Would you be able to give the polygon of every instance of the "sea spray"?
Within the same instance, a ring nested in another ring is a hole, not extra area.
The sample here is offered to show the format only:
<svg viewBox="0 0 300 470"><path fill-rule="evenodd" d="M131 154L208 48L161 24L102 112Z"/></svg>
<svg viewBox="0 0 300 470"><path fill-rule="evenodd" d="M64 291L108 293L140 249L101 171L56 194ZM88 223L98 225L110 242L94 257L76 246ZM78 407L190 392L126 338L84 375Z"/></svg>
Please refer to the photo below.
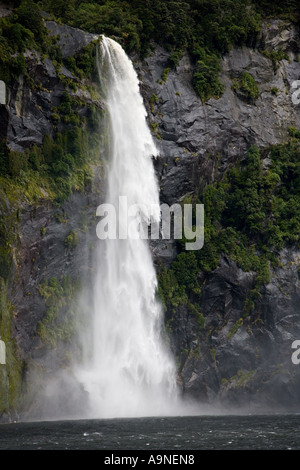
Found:
<svg viewBox="0 0 300 470"><path fill-rule="evenodd" d="M92 301L93 315L93 334L91 352L89 363L76 372L87 393L92 417L131 417L175 414L177 395L175 366L163 340L162 334L163 318L161 306L156 297L157 280L148 241L129 236L124 238L118 237L114 240L109 239L99 242L96 257L96 271ZM108 124L107 192L105 201L117 208L120 197L126 197L129 205L142 205L141 218L149 219L151 206L159 207L159 192L152 161L158 153L146 121L146 112L139 89L139 80L131 62L120 45L111 39L102 37L97 60L100 84L107 110ZM158 212L151 217L160 218Z"/></svg>

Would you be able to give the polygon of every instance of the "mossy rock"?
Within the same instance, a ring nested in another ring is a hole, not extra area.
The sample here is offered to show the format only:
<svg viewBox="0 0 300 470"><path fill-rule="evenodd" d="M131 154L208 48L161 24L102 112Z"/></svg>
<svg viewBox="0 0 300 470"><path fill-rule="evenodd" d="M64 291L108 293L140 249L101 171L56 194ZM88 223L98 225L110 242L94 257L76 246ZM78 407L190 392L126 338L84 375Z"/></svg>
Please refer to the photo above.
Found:
<svg viewBox="0 0 300 470"><path fill-rule="evenodd" d="M232 89L241 100L245 101L250 104L254 104L256 100L259 96L259 89L257 83L253 77L250 73L245 71L238 79L234 79Z"/></svg>

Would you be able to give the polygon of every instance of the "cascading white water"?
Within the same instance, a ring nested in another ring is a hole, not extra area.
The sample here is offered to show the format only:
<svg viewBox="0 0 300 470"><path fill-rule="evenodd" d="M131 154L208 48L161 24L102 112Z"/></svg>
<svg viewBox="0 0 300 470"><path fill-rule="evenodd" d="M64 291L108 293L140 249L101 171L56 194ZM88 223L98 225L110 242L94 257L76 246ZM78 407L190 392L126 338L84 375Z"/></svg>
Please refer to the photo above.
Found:
<svg viewBox="0 0 300 470"><path fill-rule="evenodd" d="M80 372L80 379L89 395L91 411L94 417L129 417L174 414L176 410L176 389L175 366L161 338L162 322L162 309L155 296L157 284L156 275L147 239L119 239L115 240L109 239L99 243L97 263L97 273L94 289L94 299L93 350L89 368ZM151 205L159 206L159 192L152 163L152 157L158 154L146 121L146 112L139 90L139 82L132 64L120 45L113 40L103 37L101 43L98 60L99 76L109 118L109 148L107 192L106 202L118 209L120 196L127 196L127 205L142 204L145 218L149 218Z"/></svg>

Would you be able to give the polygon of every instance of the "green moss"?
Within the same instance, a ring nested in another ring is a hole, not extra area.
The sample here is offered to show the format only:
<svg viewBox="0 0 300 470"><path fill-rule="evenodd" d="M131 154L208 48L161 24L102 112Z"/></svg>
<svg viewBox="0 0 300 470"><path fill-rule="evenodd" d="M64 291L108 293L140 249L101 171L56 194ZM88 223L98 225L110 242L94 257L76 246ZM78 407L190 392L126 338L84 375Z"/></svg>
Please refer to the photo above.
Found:
<svg viewBox="0 0 300 470"><path fill-rule="evenodd" d="M3 412L9 412L11 409L17 411L21 404L22 388L23 383L22 378L24 365L22 360L19 357L16 342L12 335L13 308L8 298L8 291L7 286L4 280L0 277L0 333L1 339L5 342L6 350L6 365L0 365L0 414Z"/></svg>
<svg viewBox="0 0 300 470"><path fill-rule="evenodd" d="M280 90L276 87L272 87L270 91L271 91L271 94L277 96L277 95L279 91Z"/></svg>
<svg viewBox="0 0 300 470"><path fill-rule="evenodd" d="M177 49L173 50L169 57L169 61L172 67L174 68L178 66L181 58L182 58L183 54L183 53L182 49Z"/></svg>
<svg viewBox="0 0 300 470"><path fill-rule="evenodd" d="M159 100L158 99L157 95L156 94L152 94L149 100L150 108L151 108L151 112L154 113L154 109L156 103L157 104Z"/></svg>
<svg viewBox="0 0 300 470"><path fill-rule="evenodd" d="M152 132L155 136L157 139L161 139L161 135L158 131L159 125L157 122L153 122L151 123L150 124L150 128Z"/></svg>
<svg viewBox="0 0 300 470"><path fill-rule="evenodd" d="M234 325L229 332L227 336L227 339L231 339L238 330L243 324L244 321L243 318L240 318Z"/></svg>
<svg viewBox="0 0 300 470"><path fill-rule="evenodd" d="M173 270L168 270L164 267L158 275L158 295L165 309L165 311L170 304L173 307L178 307L179 305L183 305L187 303L188 299L185 290L184 286L180 286Z"/></svg>
<svg viewBox="0 0 300 470"><path fill-rule="evenodd" d="M256 371L257 370L249 370L251 371L241 369L236 373L238 374L234 375L228 379L224 377L222 377L221 381L221 385L226 388L229 387L234 389L242 387L244 388L248 386L253 382Z"/></svg>
<svg viewBox="0 0 300 470"><path fill-rule="evenodd" d="M96 39L98 40L93 41L88 45L84 47L74 56L69 57L64 59L64 65L74 74L81 79L93 78L96 72L96 46L100 40Z"/></svg>
<svg viewBox="0 0 300 470"><path fill-rule="evenodd" d="M64 241L65 246L70 249L76 247L78 243L78 234L73 229L67 236Z"/></svg>
<svg viewBox="0 0 300 470"><path fill-rule="evenodd" d="M167 81L168 77L169 74L171 69L168 67L164 69L162 73L161 77L157 82L162 85L163 84Z"/></svg>
<svg viewBox="0 0 300 470"><path fill-rule="evenodd" d="M0 275L5 281L10 278L12 271L13 250L17 250L20 242L18 225L23 207L30 205L34 205L46 198L51 198L51 192L41 174L38 176L33 172L28 170L27 172L21 172L18 178L0 176L0 258Z"/></svg>
<svg viewBox="0 0 300 470"><path fill-rule="evenodd" d="M40 9L33 0L21 0L10 15L0 18L0 78L7 83L13 82L21 75L28 75L26 69L26 62L23 54L26 49L38 51L44 56L61 58L61 52L56 44L56 38L50 37L44 23Z"/></svg>
<svg viewBox="0 0 300 470"><path fill-rule="evenodd" d="M296 129L295 127L290 127L288 130L290 136L296 138L296 139L300 139L300 129Z"/></svg>
<svg viewBox="0 0 300 470"><path fill-rule="evenodd" d="M259 89L252 75L248 72L243 72L240 78L238 79L234 79L232 88L236 92L241 92L243 97L249 101L250 102L252 102L256 100L259 96Z"/></svg>
<svg viewBox="0 0 300 470"><path fill-rule="evenodd" d="M277 50L267 51L266 50L262 51L262 54L266 57L272 61L274 72L276 72L279 66L279 63L283 60L288 60L289 58L287 54L288 53L286 53L280 49Z"/></svg>
<svg viewBox="0 0 300 470"><path fill-rule="evenodd" d="M278 375L282 376L285 375L289 375L287 376L291 377L291 371L285 367L283 366L285 365L278 363L280 364L275 364L272 369L272 371L269 376L269 379L271 379L275 376Z"/></svg>
<svg viewBox="0 0 300 470"><path fill-rule="evenodd" d="M215 349L211 349L209 350L210 352L211 356L213 360L215 369L217 369L216 354L217 350Z"/></svg>
<svg viewBox="0 0 300 470"><path fill-rule="evenodd" d="M255 306L261 295L261 287L270 281L270 269L278 266L278 253L285 246L299 244L300 222L300 205L299 166L300 144L297 129L290 128L290 143L270 147L260 152L256 147L250 148L244 161L227 170L222 180L206 186L199 194L197 201L205 204L205 239L203 248L195 252L187 252L184 248L184 241L178 241L178 254L169 270L163 270L159 276L159 293L165 308L171 316L178 306L193 304L203 308L201 304L201 284L205 282L209 273L218 267L221 255L225 254L246 272L253 272L254 282L244 302L243 318L252 317ZM264 155L268 155L272 163L267 170L262 167Z"/></svg>
<svg viewBox="0 0 300 470"><path fill-rule="evenodd" d="M198 303L195 302L195 303L188 302L187 304L188 312L194 316L196 320L199 330L201 330L204 328L205 324L205 318L201 311L200 312L200 307Z"/></svg>
<svg viewBox="0 0 300 470"><path fill-rule="evenodd" d="M255 370L248 371L246 370L239 370L236 375L227 380L228 381L224 380L223 384L227 384L229 383L233 385L233 388L238 388L243 387L243 388L247 386L254 380Z"/></svg>
<svg viewBox="0 0 300 470"><path fill-rule="evenodd" d="M63 115L68 116L69 127L61 133L57 132L52 140L49 135L45 135L42 146L33 146L21 153L8 150L3 142L0 151L0 167L3 171L0 178L3 183L3 188L6 194L10 193L14 196L16 201L26 199L28 203L35 203L40 199L55 199L59 203L66 199L74 191L83 191L91 182L92 175L91 164L99 159L99 133L95 122L92 129L85 119L79 118L77 113L79 104L76 100L73 100L66 94L59 110ZM72 118L76 115L76 119Z"/></svg>
<svg viewBox="0 0 300 470"><path fill-rule="evenodd" d="M37 324L37 333L44 344L51 348L55 348L59 342L70 343L76 331L76 324L77 318L75 297L79 289L79 283L74 281L72 282L68 276L60 280L56 278L51 278L42 282L39 287L40 295L44 298L46 305L46 312L43 319Z"/></svg>
<svg viewBox="0 0 300 470"><path fill-rule="evenodd" d="M219 78L219 74L221 70L220 61L219 57L215 54L211 53L207 53L204 49L199 49L198 54L200 58L197 62L193 76L193 85L195 90L198 94L203 102L207 101L208 99L213 98L217 99L221 97L225 89L224 85L220 82Z"/></svg>
<svg viewBox="0 0 300 470"><path fill-rule="evenodd" d="M153 133L156 133L158 128L158 124L157 122L154 122L150 123L150 128Z"/></svg>

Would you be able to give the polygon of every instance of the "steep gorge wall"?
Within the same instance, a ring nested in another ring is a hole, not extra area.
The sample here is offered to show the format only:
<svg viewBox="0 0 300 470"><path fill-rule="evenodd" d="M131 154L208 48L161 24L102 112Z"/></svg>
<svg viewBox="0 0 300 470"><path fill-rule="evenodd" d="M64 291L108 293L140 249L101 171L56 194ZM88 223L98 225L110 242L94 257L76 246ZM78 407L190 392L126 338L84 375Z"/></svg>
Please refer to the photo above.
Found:
<svg viewBox="0 0 300 470"><path fill-rule="evenodd" d="M161 81L162 73L168 66L168 53L159 47L143 62L134 63L141 79L141 88L149 114L149 121L161 153L156 165L161 191L161 201L171 204L196 193L207 184L221 178L227 169L243 158L251 145L255 144L262 148L287 141L289 127L300 128L300 107L292 102L292 83L300 78L298 31L292 26L275 20L264 28L256 49L234 49L222 59L221 81L226 85L223 97L202 103L191 85L193 64L185 53L176 69L170 71L165 81ZM299 311L300 297L298 272L300 253L296 247L282 250L280 267L271 270L270 282L262 287L260 300L250 318L242 320L243 305L253 285L255 272L245 272L231 259L222 254L217 268L208 274L198 273L201 290L201 311L205 321L200 328L194 315L184 305L166 312L172 349L178 360L179 381L184 393L201 402L212 404L218 402L231 406L256 407L262 403L285 409L299 407L298 387L300 379L298 369L291 361L291 341L300 338L300 324ZM8 398L9 381L15 380L16 395L30 368L37 368L47 376L60 367L67 367L72 351L69 340L73 328L63 323L68 314L68 305L76 294L76 283L80 277L88 284L91 274L92 247L96 242L94 213L103 193L103 170L100 162L93 166L93 179L83 192L77 191L62 204L57 205L42 191L37 201L29 203L24 199L16 202L3 198L2 213L14 219L15 238L12 264L5 286L1 290L3 311L8 309L13 321L9 340L13 345L14 359L2 382L7 397L0 410L5 413L17 404ZM0 107L2 129L12 150L19 151L33 144L41 145L44 134L53 135L52 108L58 106L64 94L66 80L73 80L72 72L65 68L61 69L59 77L52 61L27 51L26 58L30 75L38 87L31 87L20 78L9 92L8 105ZM94 39L93 35L49 22L48 26L54 34L60 34L60 45L64 56L75 54ZM245 69L254 77L259 89L259 97L251 103L232 89L235 80ZM169 266L176 257L177 249L175 243L162 241L152 246L157 266ZM100 105L87 87L78 87L70 93L81 101L80 113L85 116L89 104ZM276 48L289 55L275 64L264 51L272 52ZM60 305L57 319L49 322L49 298ZM13 378L12 368L14 361L18 361L18 377ZM75 243L68 236L76 231Z"/></svg>
<svg viewBox="0 0 300 470"><path fill-rule="evenodd" d="M263 26L255 48L233 48L222 60L221 82L225 85L225 92L219 100L211 99L203 104L191 86L192 66L189 56L185 53L175 70L170 70L165 81L160 79L168 66L168 53L160 47L139 66L144 96L148 102L149 120L156 135L160 156L157 166L160 182L162 201L171 204L191 195L196 195L208 184L221 179L227 170L246 157L247 150L254 144L262 149L289 141L289 127L300 128L300 105L293 101L294 82L300 78L299 52L300 48L299 30L284 21L273 20ZM201 327L187 305L167 306L166 316L171 332L171 343L179 364L179 379L185 395L195 397L198 402L226 405L231 409L299 409L300 368L291 362L292 342L300 337L300 319L299 315L300 295L299 272L300 253L297 245L281 250L278 268L270 268L270 281L262 286L253 312L245 318L244 305L255 282L256 272L244 272L229 256L221 255L218 267L209 273L197 273L201 293L198 307L201 314ZM257 98L250 101L234 89L235 80L245 71L253 76L259 91ZM169 267L176 256L176 244L165 242L154 246L158 264ZM278 61L274 59L279 50L285 58ZM268 166L269 161L267 156L263 164Z"/></svg>
<svg viewBox="0 0 300 470"><path fill-rule="evenodd" d="M162 152L159 167L162 200L172 203L202 185L210 182L222 175L223 171L242 157L251 145L255 144L261 148L282 143L288 139L288 127L300 128L299 106L292 103L292 95L295 90L292 86L293 82L299 79L299 34L296 28L279 20L274 20L263 26L261 36L257 41L257 49L252 49L245 47L232 49L222 60L222 70L219 78L225 86L225 91L220 99L210 99L203 104L193 89L192 82L193 65L188 54L184 54L176 69L170 71L165 82L160 83L163 72L168 66L169 54L160 47L138 67L141 76L143 92L148 101L152 101L152 106L148 105L150 120L159 138L157 143ZM259 87L259 97L251 104L232 90L235 79L245 71L250 72ZM287 54L287 58L278 62L275 69L271 59L261 52L271 52L280 50ZM271 92L276 89L276 93Z"/></svg>
<svg viewBox="0 0 300 470"><path fill-rule="evenodd" d="M98 117L95 124L94 133L88 153L93 154L96 146L96 159L92 159L90 176L83 188L75 189L72 195L58 203L56 195L43 187L44 181L22 180L0 188L1 217L5 228L5 238L2 242L1 261L1 334L6 343L7 363L1 366L2 377L0 383L0 415L5 420L15 418L22 407L31 406L32 402L24 404L23 398L26 394L28 373L39 370L41 388L46 377L52 374L62 366L67 367L73 354L71 344L76 320L76 302L82 285L88 285L92 272L91 256L96 237L95 228L95 210L99 203L103 189L103 169L99 152L101 125ZM67 90L76 107L72 112L76 118L89 120L90 110L95 109L97 114L101 116L101 106L96 83L78 78L64 66L58 67L57 63L35 51L27 50L25 54L27 69L27 77L21 77L7 89L7 104L0 107L1 130L10 150L25 156L24 150L33 146L41 147L45 136L54 137L57 132L63 134L72 128L71 115L57 116L57 110L63 101ZM74 56L95 40L95 36L48 20L46 24L51 34L59 38L58 44L63 58Z"/></svg>

